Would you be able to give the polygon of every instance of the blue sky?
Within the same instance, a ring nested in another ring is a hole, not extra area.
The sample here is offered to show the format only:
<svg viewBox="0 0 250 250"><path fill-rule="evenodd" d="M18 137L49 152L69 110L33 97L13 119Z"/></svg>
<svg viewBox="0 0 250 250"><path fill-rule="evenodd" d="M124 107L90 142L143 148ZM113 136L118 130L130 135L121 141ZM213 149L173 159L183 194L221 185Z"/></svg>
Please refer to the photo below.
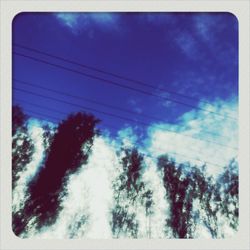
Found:
<svg viewBox="0 0 250 250"><path fill-rule="evenodd" d="M200 165L205 163L210 166L211 173L217 173L233 158L237 157L238 137L238 21L231 13L33 13L20 13L13 22L13 102L21 105L26 113L33 117L51 121L63 119L68 113L81 110L92 113L101 120L100 127L103 135L107 137L110 144L135 145L148 155L155 157L166 152L178 162L189 162ZM77 63L77 65L25 49L19 45L64 58ZM109 75L79 66L79 64L90 66L112 74ZM114 74L134 80L130 81L115 77ZM60 65L59 69L51 64ZM37 58L32 61L30 57Z"/></svg>
<svg viewBox="0 0 250 250"><path fill-rule="evenodd" d="M79 197L85 197L89 186L98 197L91 197L91 211L100 216L100 225L94 225L88 236L95 238L110 237L108 229L106 234L101 231L108 226L103 219L106 215L98 209L109 204L102 200L107 198L110 176L119 172L119 161L116 151L122 146L132 147L136 145L145 155L147 166L146 177L159 192L158 205L163 200L159 184L161 180L156 174L158 156L166 153L180 163L187 162L200 166L206 164L208 173L217 176L233 157L237 160L238 134L238 21L231 13L66 13L20 13L13 21L13 72L13 103L21 105L30 116L41 117L46 120L51 120L50 115L59 121L72 111L79 111L79 106L88 107L93 110L81 109L92 113L102 120L99 128L106 129L102 136L94 139L93 151L88 165L82 173L73 175L69 180L68 190L71 198L65 200L64 210L53 231L44 231L44 238L63 236L62 230L73 218L67 216L72 210L81 211L86 203L78 203ZM33 120L28 128L36 148L34 158L21 177L13 200L14 204L20 202L20 193L24 194L28 179L34 176L43 158L42 130L40 121ZM144 83L143 85L91 70L15 46L21 45L92 67ZM85 77L79 72L108 80L102 81ZM36 58L47 62L46 64L32 60L26 56ZM154 224L166 221L155 217ZM155 215L161 217L162 204ZM59 64L63 69L48 64ZM65 102L58 102L49 98L59 99ZM100 190L106 194L100 198ZM58 94L59 91L67 94L67 96ZM78 106L73 106L66 103L72 103ZM31 112L42 114L37 116ZM118 119L117 115L126 119ZM110 83L116 83L124 88ZM101 176L100 181L95 180ZM70 67L71 71L65 69Z"/></svg>
<svg viewBox="0 0 250 250"><path fill-rule="evenodd" d="M151 88L85 69L14 46L13 51L45 60L111 80L127 86L158 95L163 96L198 107L201 101L212 102L218 99L226 100L232 98L237 98L238 92L238 28L237 19L229 13L88 13L21 13L13 20L13 42L22 45L101 69L106 71L153 85ZM14 59L13 72L13 78L76 95L132 111L131 113L123 112L77 99L60 95L13 81L14 87L65 100L106 112L116 114L149 123L155 122L154 118L150 119L140 116L147 115L158 118L164 122L175 123L186 112L191 111L192 107L179 104L168 100L122 88L61 69L13 54ZM64 115L30 105L37 104L46 107L50 107L66 113L77 110L79 108L66 104L14 90L14 102L20 103L25 109L35 111L48 116L64 117ZM121 129L125 123L136 125L136 124L92 111L102 120L103 126L110 128L109 123ZM161 88L196 98L192 99L169 94ZM24 103L20 100L25 100L31 104Z"/></svg>

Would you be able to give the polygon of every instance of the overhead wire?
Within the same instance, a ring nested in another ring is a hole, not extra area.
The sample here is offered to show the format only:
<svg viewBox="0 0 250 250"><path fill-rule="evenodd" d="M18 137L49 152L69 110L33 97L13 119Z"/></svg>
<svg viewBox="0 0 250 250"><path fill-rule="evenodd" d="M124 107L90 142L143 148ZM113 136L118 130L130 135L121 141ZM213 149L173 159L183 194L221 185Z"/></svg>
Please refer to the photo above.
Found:
<svg viewBox="0 0 250 250"><path fill-rule="evenodd" d="M129 77L123 76L119 74L114 73L95 67L85 64L77 62L61 56L56 55L43 51L16 43L13 43L14 46L43 55L53 58L78 66L97 72L115 77L119 79L124 80L131 82L154 89L155 89L155 86L153 85L140 80L136 80ZM199 100L199 99L192 96L182 94L175 91L170 90L164 87L157 87L157 90L164 91L171 94L189 99L202 103L206 104L210 104L210 102L203 100Z"/></svg>
<svg viewBox="0 0 250 250"><path fill-rule="evenodd" d="M219 167L223 167L225 166L212 162L203 160L196 158L191 157L186 155L174 152L164 152L156 156L153 156L153 154L146 153L143 151L142 150L141 154L155 160L156 159L162 155L167 155L169 156L174 155L178 157L179 156L187 160L189 160L188 163L191 160L200 162L205 165L208 164L213 165ZM34 114L34 115L39 117L39 119L42 119L48 121L46 122L51 122L51 118L54 122L55 121L61 118L53 116L47 114L45 115L42 113L35 111L26 108L26 111L28 111L28 115L30 114ZM160 147L158 147L154 149L160 150L164 150L164 148ZM47 119L48 117L49 119L49 120ZM177 160L176 158L175 160Z"/></svg>
<svg viewBox="0 0 250 250"><path fill-rule="evenodd" d="M54 97L48 96L27 90L22 89L20 88L14 87L13 89L26 93L44 98L67 104L70 105L75 106L79 108L89 110L102 114L113 117L119 118L119 119L128 121L139 124L146 127L153 125L151 123L147 123L122 116L107 112L102 111L94 108L81 105L70 102L64 100L58 99ZM217 144L218 146L223 147L230 148L234 150L238 150L237 148L226 145L213 141L203 139L185 134L181 134L175 131L165 128L161 128L162 129L170 132L176 134L176 135L181 136L192 138L196 140L207 142L213 144ZM160 127L161 126L157 125L156 126L160 128Z"/></svg>
<svg viewBox="0 0 250 250"><path fill-rule="evenodd" d="M51 120L52 118L53 122L53 123L58 121L59 119L59 117L52 116L47 114L45 115L39 112L32 110L28 108L27 108L24 110L28 112L27 113L28 117L30 113L36 115L34 116L38 116L42 118L42 119L46 119L48 121L47 117L48 118Z"/></svg>
<svg viewBox="0 0 250 250"><path fill-rule="evenodd" d="M38 108L53 112L61 114L67 116L69 115L69 112L64 112L60 110L45 106L40 105L35 103L32 103L26 100L23 100L19 98L15 98L15 100L21 103L23 103L29 105L33 107L38 107ZM106 121L104 125L109 126L109 127L117 130L121 129L117 127L112 124L106 123ZM53 117L58 120L62 120L62 117L58 118L60 117L57 118ZM99 125L98 123L97 125Z"/></svg>
<svg viewBox="0 0 250 250"><path fill-rule="evenodd" d="M75 70L56 64L43 60L19 53L14 52L14 54L21 56L40 62L48 64L52 66L58 67L76 73L84 75L87 77L98 80L113 84L120 87L125 88L145 94L158 97L187 106L217 115L227 119L237 120L237 118L225 115L212 111L207 110L199 107L193 106L190 104L188 104L174 100L148 92L130 87L125 85L120 84L113 81L88 74ZM134 80L130 78L125 77L109 72L86 65L71 61L61 57L57 57L52 55L48 53L42 52L42 54L49 56L80 66L105 74L109 75L128 81L140 84L145 86L154 88L154 86L140 81ZM158 88L158 90L162 90L168 92L168 93L177 95L195 100L195 98L177 93L177 92L167 90L163 88ZM191 137L202 141L206 141L210 143L214 143L219 145L237 150L237 148L230 147L222 144L222 145L217 143L186 135L177 133L179 135ZM92 109L94 112L98 112L107 115L115 115L113 114ZM29 48L29 50L39 53L38 50ZM70 103L60 100L60 102L63 102L70 105L76 105L74 104ZM215 165L222 167L223 166L212 163L207 162L207 163ZM125 119L120 116L113 116L121 119ZM193 158L193 160L200 161L204 163L205 161L198 160ZM141 123L137 121L131 120L132 122ZM22 47L22 46L15 44L13 45L17 46ZM170 153L172 154L181 155L177 153ZM205 103L205 101L200 101L200 103ZM45 99L49 97L43 96ZM169 130L173 133L174 131ZM90 109L89 107L85 109ZM55 101L59 101L58 99ZM142 125L146 126L145 124Z"/></svg>
<svg viewBox="0 0 250 250"><path fill-rule="evenodd" d="M221 117L224 119L238 120L234 117L232 117L227 115L223 115L216 112L212 111L199 107L189 104L176 100L149 92L148 92L144 90L140 90L136 88L119 83L112 80L93 75L77 70L70 68L57 64L49 62L45 60L41 59L31 56L23 54L24 53L13 52L13 54L35 61L49 65L55 67L74 73L79 74L92 79L98 80L98 81L107 83L127 89L146 95L157 97L172 102L185 106L190 107L197 110L201 110L207 113L210 113Z"/></svg>
<svg viewBox="0 0 250 250"><path fill-rule="evenodd" d="M16 79L17 78L13 78L13 80L22 84L28 85L31 86L45 90L58 94L74 98L82 100L87 102L92 103L103 106L120 111L122 111L126 113L131 114L139 115L137 112L135 112L132 110L119 107L113 105L98 101L85 97L74 95L62 91L56 90L42 86L25 81ZM149 119L153 119L158 121L165 122L161 118L144 114L140 114L140 117L141 116Z"/></svg>
<svg viewBox="0 0 250 250"><path fill-rule="evenodd" d="M39 85L29 82L13 78L14 81L22 84L34 87L48 91L65 96L70 97L77 99L79 99L87 102L96 104L102 106L110 108L115 110L122 111L129 114L135 114L135 115L144 117L149 119L153 119L162 122L166 122L162 119L161 119L158 117L142 114L138 114L138 113L131 110L122 108L112 105L102 102L98 101L88 98L80 96L74 95L61 91L53 89ZM217 137L220 137L229 138L209 131L205 131L205 133L210 134Z"/></svg>

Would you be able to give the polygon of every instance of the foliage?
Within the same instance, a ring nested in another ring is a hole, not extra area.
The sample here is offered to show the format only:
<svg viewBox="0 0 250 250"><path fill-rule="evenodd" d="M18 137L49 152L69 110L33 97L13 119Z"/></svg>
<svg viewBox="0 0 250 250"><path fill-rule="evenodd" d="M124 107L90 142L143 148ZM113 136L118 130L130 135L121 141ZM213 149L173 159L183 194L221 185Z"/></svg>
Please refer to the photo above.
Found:
<svg viewBox="0 0 250 250"><path fill-rule="evenodd" d="M137 206L145 201L147 205L146 209L148 212L151 205L150 200L150 191L145 192L145 187L144 183L141 179L141 175L144 167L143 157L136 148L128 149L130 148L126 148L122 151L125 155L121 160L123 171L118 177L113 186L114 190L115 198L115 206L112 211L112 230L114 237L119 237L120 235L133 238L138 238L138 231L139 223L137 219L136 220Z"/></svg>
<svg viewBox="0 0 250 250"><path fill-rule="evenodd" d="M192 191L192 184L191 180L183 175L181 168L176 166L174 162L169 160L167 156L163 156L158 159L158 164L159 168L163 169L163 176L164 186L166 190L166 194L170 204L170 218L167 218L166 221L167 222L166 226L171 228L175 238L191 238L190 223L192 208L193 195Z"/></svg>
<svg viewBox="0 0 250 250"><path fill-rule="evenodd" d="M83 113L79 113L68 116L68 118L60 123L54 136L54 138L51 144L48 156L41 170L36 177L30 184L28 191L29 197L26 203L21 217L17 217L15 221L17 235L24 231L28 224L30 219L35 216L38 228L44 225L49 225L55 222L57 215L60 210L60 196L62 195L64 182L67 175L76 171L81 164L86 164L93 142L94 136L98 134L98 131L94 128L98 121L94 116Z"/></svg>
<svg viewBox="0 0 250 250"><path fill-rule="evenodd" d="M12 189L14 189L19 178L19 174L30 161L31 161L33 152L34 150L34 146L28 132L27 125L26 123L27 117L19 106L13 106L12 111Z"/></svg>
<svg viewBox="0 0 250 250"><path fill-rule="evenodd" d="M24 125L26 120L27 120L27 116L23 113L23 111L21 107L17 105L16 105L12 107L12 135L13 137L16 133L18 129L23 128Z"/></svg>
<svg viewBox="0 0 250 250"><path fill-rule="evenodd" d="M219 237L219 219L226 216L229 221L229 226L235 230L238 224L238 174L234 172L238 167L231 163L224 171L216 182L212 177L207 175L205 165L202 169L195 166L191 167L187 165L179 165L172 161L165 155L158 158L158 166L163 172L164 186L166 190L166 195L170 205L170 215L166 220L166 230L171 229L175 238L193 238L196 232L196 226L203 224L209 231L213 239ZM194 204L198 204L198 207L194 207Z"/></svg>
<svg viewBox="0 0 250 250"><path fill-rule="evenodd" d="M219 176L217 184L218 189L221 195L221 199L220 210L222 214L226 215L227 219L229 222L230 227L232 227L235 231L238 227L239 207L239 183L238 166L237 162L234 158L228 166L224 168L224 172Z"/></svg>
<svg viewBox="0 0 250 250"><path fill-rule="evenodd" d="M207 174L206 166L200 167L183 164L178 164L166 155L158 157L157 166L162 175L166 200L169 205L169 213L166 213L165 222L165 232L171 232L174 238L193 238L197 237L198 226L205 226L213 238L225 237L222 226L229 227L234 231L238 229L239 205L239 190L238 167L237 161L233 160L224 169L217 179ZM31 223L35 221L36 229L54 223L61 209L61 198L65 193L64 187L67 177L78 170L80 165L87 163L93 143L94 137L100 133L95 127L99 121L92 115L84 113L77 113L71 115L59 124L57 128L53 128L47 125L43 126L43 142L45 150L42 168L28 186L28 197L22 211L13 211L13 230L17 236L28 231ZM157 202L152 191L143 180L143 172L148 167L145 162L145 156L141 154L137 148L122 148L119 152L121 169L117 177L113 182L114 200L110 222L113 237L118 238L122 237L135 238L141 237L140 232L140 221L137 215L144 209L146 224L146 237L151 237L151 229L150 218L154 211L154 207ZM28 132L27 125L27 117L19 106L14 106L12 116L12 177L13 191L17 184L19 175L31 160L34 150L34 146ZM88 217L83 214L78 214L68 229L69 237L78 237L78 230L84 224L88 224Z"/></svg>

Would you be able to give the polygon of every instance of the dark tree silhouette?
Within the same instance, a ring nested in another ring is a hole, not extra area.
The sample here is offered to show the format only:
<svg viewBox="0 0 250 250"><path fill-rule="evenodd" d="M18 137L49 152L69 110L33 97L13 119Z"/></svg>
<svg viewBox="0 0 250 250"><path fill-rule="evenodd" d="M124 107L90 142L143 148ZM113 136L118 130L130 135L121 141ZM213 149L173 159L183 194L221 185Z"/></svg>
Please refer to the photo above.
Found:
<svg viewBox="0 0 250 250"><path fill-rule="evenodd" d="M19 106L13 106L12 109L12 187L13 191L19 178L18 173L23 170L24 167L31 161L32 155L34 151L34 146L31 139L28 134L28 131L26 123L28 117L24 114L21 107Z"/></svg>
<svg viewBox="0 0 250 250"><path fill-rule="evenodd" d="M158 169L162 171L166 197L170 206L170 213L166 219L166 232L170 228L175 238L193 238L196 234L196 226L203 224L208 230L213 238L224 237L224 233L220 222L228 224L232 229L237 230L239 213L239 193L238 164L236 160L232 160L229 165L225 167L223 171L216 180L207 174L205 165L201 168L187 164L179 164L169 159L166 154L158 158ZM28 197L22 210L13 212L12 222L14 234L23 236L28 233L30 226L34 226L38 229L43 226L52 225L56 220L61 208L61 198L66 192L64 188L69 175L77 171L82 164L86 164L93 144L94 137L100 133L95 127L99 121L92 115L84 113L79 113L71 115L59 124L56 129L45 125L42 137L45 149L42 166L36 177L30 181L27 193ZM147 237L151 238L151 216L156 202L152 190L146 188L148 184L143 182L142 175L145 168L144 157L136 148L123 148L118 152L125 155L119 159L122 167L121 173L113 183L115 204L111 212L110 224L114 238L122 236L132 238L138 238L139 227L138 212L135 208L139 206L140 208L145 207L146 231ZM19 174L31 160L34 150L34 146L28 132L27 125L27 117L19 106L14 106L12 116L12 184L14 189L18 182ZM83 225L88 223L88 217L80 213L69 226L68 231L70 238L78 237L77 230Z"/></svg>
<svg viewBox="0 0 250 250"><path fill-rule="evenodd" d="M165 156L158 157L158 165L163 171L164 186L166 190L166 194L167 198L170 203L170 215L167 219L167 228L171 228L175 238L193 238L196 226L201 223L206 226L210 233L212 238L216 238L220 237L219 232L219 226L218 221L221 216L225 216L229 222L229 226L236 230L238 223L238 167L236 161L232 161L225 169L223 173L219 177L217 181L206 173L206 166L199 168L195 166L191 167L188 164L184 165L179 165ZM198 211L194 209L193 204L194 200L198 200L199 206ZM204 215L200 217L201 209ZM221 237L224 237L223 232Z"/></svg>
<svg viewBox="0 0 250 250"><path fill-rule="evenodd" d="M180 166L179 166L174 162L170 160L167 156L161 156L158 160L158 165L163 171L163 179L167 197L170 203L170 218L167 218L166 222L167 222L166 226L171 228L175 238L191 238L190 221L192 213L192 205L193 197L192 192L193 188L191 180L184 175Z"/></svg>
<svg viewBox="0 0 250 250"><path fill-rule="evenodd" d="M237 162L234 158L229 164L226 168L225 166L223 173L219 176L217 184L219 191L220 189L221 196L220 211L225 215L229 222L229 226L235 230L237 230L238 226L239 212L239 183L238 168L238 164Z"/></svg>
<svg viewBox="0 0 250 250"><path fill-rule="evenodd" d="M30 183L29 190L29 197L25 205L24 210L20 217L16 218L14 225L14 232L18 235L24 231L30 219L35 216L37 225L38 228L44 225L50 225L54 223L61 208L60 205L60 196L62 193L66 176L76 171L81 164L86 164L93 142L94 137L99 132L95 129L95 125L99 122L93 115L82 113L76 113L78 114L71 115L65 120L60 123L52 141L48 156L43 167L34 180Z"/></svg>
<svg viewBox="0 0 250 250"><path fill-rule="evenodd" d="M143 165L143 156L138 152L139 151L135 148L131 149L124 149L125 155L122 159L122 163L124 171L127 173L127 182L126 180L127 189L130 190L133 188L138 192L141 187L141 183L139 183L139 179L140 173L142 169Z"/></svg>
<svg viewBox="0 0 250 250"><path fill-rule="evenodd" d="M26 122L27 118L27 117L23 112L22 108L20 106L16 105L12 107L12 137L15 133L16 135L17 130L23 127L25 122Z"/></svg>
<svg viewBox="0 0 250 250"><path fill-rule="evenodd" d="M206 227L209 231L212 237L212 238L216 238L218 234L217 218L218 206L218 202L220 202L220 194L216 184L214 182L213 178L206 173L206 167L205 165L201 168L197 168L199 167L194 166L188 174L188 176L191 180L193 187L193 198L198 200L200 206L199 211L194 212L197 216L193 215L193 228L202 222ZM200 210L203 210L206 216L201 219L200 216Z"/></svg>
<svg viewBox="0 0 250 250"><path fill-rule="evenodd" d="M34 151L34 146L32 141L29 136L26 122L28 117L24 113L20 106L13 106L12 109L12 192L15 192L15 188L18 183L19 178L20 178L19 174L23 171L26 165L32 160L32 156ZM14 232L15 230L15 218L18 218L20 215L20 210L17 211L13 206L12 215L12 222Z"/></svg>
<svg viewBox="0 0 250 250"><path fill-rule="evenodd" d="M54 127L52 127L46 124L46 125L43 126L43 143L45 151L45 155L47 156L50 150L50 147L52 143L56 130L56 128Z"/></svg>
<svg viewBox="0 0 250 250"><path fill-rule="evenodd" d="M112 212L112 220L111 225L113 234L115 237L119 237L122 234L128 237L137 238L139 224L136 218L136 213L128 210L132 207L142 198L144 188L144 184L141 180L140 176L144 165L143 161L143 157L136 148L130 149L126 148L121 151L126 154L121 160L123 171L115 182L113 186L115 191L115 206Z"/></svg>

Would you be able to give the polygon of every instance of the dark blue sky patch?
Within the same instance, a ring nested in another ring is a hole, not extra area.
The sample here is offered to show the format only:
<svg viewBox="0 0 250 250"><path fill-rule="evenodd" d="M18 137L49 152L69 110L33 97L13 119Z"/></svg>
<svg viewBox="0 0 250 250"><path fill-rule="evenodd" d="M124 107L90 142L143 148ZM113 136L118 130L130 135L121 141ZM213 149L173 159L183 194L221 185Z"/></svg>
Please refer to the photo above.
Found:
<svg viewBox="0 0 250 250"><path fill-rule="evenodd" d="M18 53L13 55L13 78L31 83L33 86L13 80L13 102L21 105L27 113L31 111L43 114L44 118L51 116L62 118L71 112L81 109L94 114L103 121L103 126L113 131L112 125L118 129L126 125L144 127L155 122L158 118L164 122L174 123L181 115L197 107L200 101L212 102L218 99L225 100L229 98L238 96L238 28L237 19L229 13L99 13L21 13L13 20L13 52ZM78 63L94 67L113 74L107 74L85 68L27 49L22 48L14 45L23 45L53 55L62 57ZM65 92L73 96L78 96L92 100L91 102L60 94L55 91ZM35 85L53 89L54 92L36 87ZM140 83L124 80L127 78L140 81ZM118 79L114 74L124 77ZM107 105L98 104L93 102L100 102ZM32 104L40 104L40 108ZM123 112L130 109L131 113ZM52 111L51 107L59 112Z"/></svg>

